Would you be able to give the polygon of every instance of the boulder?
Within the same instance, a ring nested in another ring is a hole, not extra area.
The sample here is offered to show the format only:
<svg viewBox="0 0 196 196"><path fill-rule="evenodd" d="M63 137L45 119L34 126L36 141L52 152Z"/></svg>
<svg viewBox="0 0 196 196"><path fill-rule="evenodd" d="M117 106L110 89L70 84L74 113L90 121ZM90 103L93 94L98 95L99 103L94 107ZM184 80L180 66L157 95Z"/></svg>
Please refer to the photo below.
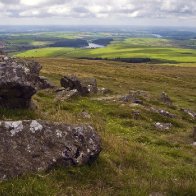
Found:
<svg viewBox="0 0 196 196"><path fill-rule="evenodd" d="M100 138L95 131L94 128L88 125L69 125L58 123L53 123L37 120L29 120L25 121L0 121L0 178L1 180L33 172L43 171L47 171L59 166L61 167L83 165L92 163L98 156L101 150L100 143Z"/></svg>
<svg viewBox="0 0 196 196"><path fill-rule="evenodd" d="M39 90L44 89L55 88L55 85L51 83L48 79L49 78L47 78L43 76L39 76L37 85L38 89L41 89Z"/></svg>
<svg viewBox="0 0 196 196"><path fill-rule="evenodd" d="M76 89L79 93L81 96L85 96L89 94L94 94L98 92L97 83L96 79L94 78L82 78L80 79L75 76L64 76L61 80L60 82L62 87L63 87L68 90L72 90Z"/></svg>
<svg viewBox="0 0 196 196"><path fill-rule="evenodd" d="M44 80L39 77L39 73L41 69L41 65L38 63L33 61L29 61L13 58L8 57L4 55L4 57L0 58L0 107L17 108L26 108L30 106L31 104L31 98L41 86L43 88L49 87L50 86L44 84L45 80Z"/></svg>
<svg viewBox="0 0 196 196"><path fill-rule="evenodd" d="M80 80L75 76L67 77L69 76L63 76L65 77L61 78L60 82L62 87L63 87L68 90L74 90L76 89L80 94L80 95L84 96L89 94L89 92L87 86L84 86L82 85Z"/></svg>
<svg viewBox="0 0 196 196"><path fill-rule="evenodd" d="M89 93L92 94L96 94L98 91L97 82L95 78L84 78L80 79L82 86L87 87Z"/></svg>

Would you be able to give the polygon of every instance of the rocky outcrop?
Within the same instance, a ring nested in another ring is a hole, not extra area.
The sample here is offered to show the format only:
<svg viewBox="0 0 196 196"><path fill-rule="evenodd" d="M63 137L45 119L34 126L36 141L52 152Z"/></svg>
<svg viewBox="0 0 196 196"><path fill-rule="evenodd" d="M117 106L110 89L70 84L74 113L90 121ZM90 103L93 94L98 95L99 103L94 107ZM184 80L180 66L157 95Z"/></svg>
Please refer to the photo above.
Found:
<svg viewBox="0 0 196 196"><path fill-rule="evenodd" d="M35 120L30 121L0 121L0 178L1 180L31 172L46 171L51 169L57 166L63 166L63 167L75 165L81 165L90 163L94 161L98 156L101 150L100 143L100 137L96 133L92 127L87 125L78 126L68 125L57 123L52 123L43 121Z"/></svg>
<svg viewBox="0 0 196 196"><path fill-rule="evenodd" d="M81 96L85 96L89 94L93 94L97 93L98 90L97 85L96 79L92 78L84 78L80 79L75 76L64 76L61 80L60 82L62 87L64 87L67 91L72 90L77 90L78 92Z"/></svg>
<svg viewBox="0 0 196 196"><path fill-rule="evenodd" d="M69 76L71 77L65 76L62 78L61 78L60 82L62 87L63 87L67 90L77 90L80 94L81 96L85 96L85 95L89 94L89 92L87 86L82 85L81 81L75 76Z"/></svg>
<svg viewBox="0 0 196 196"><path fill-rule="evenodd" d="M42 89L52 87L46 80L39 76L39 73L41 69L41 65L38 63L33 61L29 61L13 58L8 57L4 55L1 55L0 58L0 107L17 108L25 108L30 106L31 104L31 97L35 94L38 89Z"/></svg>

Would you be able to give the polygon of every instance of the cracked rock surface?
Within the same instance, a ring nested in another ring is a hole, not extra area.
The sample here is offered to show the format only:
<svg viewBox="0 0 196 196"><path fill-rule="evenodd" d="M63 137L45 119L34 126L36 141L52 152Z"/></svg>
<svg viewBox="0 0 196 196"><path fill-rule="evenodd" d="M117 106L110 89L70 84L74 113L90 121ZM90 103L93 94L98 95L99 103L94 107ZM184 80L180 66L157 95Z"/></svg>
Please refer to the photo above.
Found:
<svg viewBox="0 0 196 196"><path fill-rule="evenodd" d="M11 58L4 55L0 55L0 107L13 108L28 108L31 104L31 98L39 89L48 88L50 87L50 85L46 80L39 76L39 73L41 69L41 65L39 63L32 61L28 61L20 59L15 58Z"/></svg>
<svg viewBox="0 0 196 196"><path fill-rule="evenodd" d="M70 166L87 164L93 162L98 156L101 150L100 143L100 138L92 127L88 125L69 125L58 123L53 123L44 121L36 120L28 120L24 121L0 121L0 180L2 180L31 172L46 171L51 169L57 166L61 166L63 167Z"/></svg>

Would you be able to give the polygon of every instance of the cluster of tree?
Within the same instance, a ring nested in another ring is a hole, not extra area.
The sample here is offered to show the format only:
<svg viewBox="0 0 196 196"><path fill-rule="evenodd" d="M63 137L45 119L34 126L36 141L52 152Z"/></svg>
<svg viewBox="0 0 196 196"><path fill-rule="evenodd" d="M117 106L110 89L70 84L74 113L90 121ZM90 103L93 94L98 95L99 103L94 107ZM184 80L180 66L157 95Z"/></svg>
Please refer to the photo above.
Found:
<svg viewBox="0 0 196 196"><path fill-rule="evenodd" d="M87 41L82 39L66 39L64 40L58 41L52 44L50 44L50 47L77 47L75 48L80 47L85 47L89 45Z"/></svg>
<svg viewBox="0 0 196 196"><path fill-rule="evenodd" d="M83 58L83 57L79 59L95 60L105 60L116 61L130 63L146 63L151 62L151 59L149 58L111 58L113 59L105 58L91 58L85 57Z"/></svg>
<svg viewBox="0 0 196 196"><path fill-rule="evenodd" d="M99 38L101 39L97 39L92 42L92 43L100 45L106 46L112 42L114 40L111 38Z"/></svg>

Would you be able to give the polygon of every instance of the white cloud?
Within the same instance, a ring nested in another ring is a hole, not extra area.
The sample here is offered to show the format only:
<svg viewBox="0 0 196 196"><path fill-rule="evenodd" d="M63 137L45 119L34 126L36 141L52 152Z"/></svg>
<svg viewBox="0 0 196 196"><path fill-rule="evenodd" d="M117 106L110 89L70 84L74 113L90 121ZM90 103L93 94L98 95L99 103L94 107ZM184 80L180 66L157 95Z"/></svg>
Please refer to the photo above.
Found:
<svg viewBox="0 0 196 196"><path fill-rule="evenodd" d="M135 0L0 0L0 15L8 15L11 19L11 17L20 20L20 17L34 18L36 17L40 19L43 18L49 21L51 17L60 17L76 19L81 17L86 19L86 21L98 18L107 18L108 20L121 21L131 18L139 19L141 18L154 20L155 19L165 18L178 19L183 18L188 20L190 19L192 20L196 18L196 0Z"/></svg>
<svg viewBox="0 0 196 196"><path fill-rule="evenodd" d="M53 15L57 15L58 16L59 15L63 15L67 16L70 12L70 8L65 5L55 5L57 6L52 6L48 8L46 12L49 14Z"/></svg>

